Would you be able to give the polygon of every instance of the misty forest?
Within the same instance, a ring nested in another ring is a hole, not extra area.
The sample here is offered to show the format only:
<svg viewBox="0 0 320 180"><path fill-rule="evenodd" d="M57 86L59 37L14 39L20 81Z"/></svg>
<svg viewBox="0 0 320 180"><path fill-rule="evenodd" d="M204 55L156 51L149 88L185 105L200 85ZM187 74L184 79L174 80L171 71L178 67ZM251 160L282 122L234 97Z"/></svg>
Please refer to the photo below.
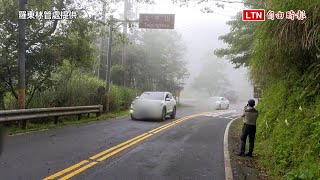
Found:
<svg viewBox="0 0 320 180"><path fill-rule="evenodd" d="M218 1L188 0L168 1L169 6L177 9L193 7L200 14L191 16L177 14L175 30L139 29L137 23L128 23L125 35L123 26L120 22L113 27L112 64L110 73L111 81L110 95L103 94L106 80L110 15L116 12L121 12L119 18L123 18L122 1L82 0L28 0L27 8L35 10L67 9L77 11L77 18L70 20L40 20L26 21L26 108L39 108L93 105L110 103L106 113L111 113L128 110L133 99L145 91L167 91L173 93L181 90L181 99L196 99L205 101L208 97L223 96L229 99L231 104L241 103L253 97L253 85L259 85L263 92L262 98L258 100L257 108L260 113L257 126L257 145L258 162L264 166L272 179L319 179L320 130L320 4L318 0L301 1L297 0L265 0L259 1L245 0L240 8L231 7L232 3ZM0 0L0 110L17 109L18 105L18 14L18 1ZM242 22L241 12L242 8L269 9L275 10L304 9L308 18L302 21L268 20L261 22ZM137 19L140 11L157 11L159 0L139 0L130 2L127 19ZM228 5L234 13L226 17ZM184 18L185 24L178 23ZM191 27L187 22L195 24Z"/></svg>

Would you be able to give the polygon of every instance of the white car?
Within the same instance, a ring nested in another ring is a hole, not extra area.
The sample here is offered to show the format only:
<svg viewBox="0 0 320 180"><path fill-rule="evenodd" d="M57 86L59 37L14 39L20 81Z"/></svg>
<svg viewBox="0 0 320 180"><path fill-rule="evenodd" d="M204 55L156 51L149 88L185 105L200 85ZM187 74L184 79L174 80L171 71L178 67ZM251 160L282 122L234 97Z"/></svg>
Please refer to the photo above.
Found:
<svg viewBox="0 0 320 180"><path fill-rule="evenodd" d="M167 92L144 92L132 102L130 110L131 119L135 120L137 119L148 118L157 119L163 121L164 121L167 115L170 115L170 118L174 119L176 116L176 101L173 97L171 93Z"/></svg>
<svg viewBox="0 0 320 180"><path fill-rule="evenodd" d="M209 101L210 106L215 108L216 109L229 109L229 100L225 99L227 98L221 97L210 97L208 101Z"/></svg>

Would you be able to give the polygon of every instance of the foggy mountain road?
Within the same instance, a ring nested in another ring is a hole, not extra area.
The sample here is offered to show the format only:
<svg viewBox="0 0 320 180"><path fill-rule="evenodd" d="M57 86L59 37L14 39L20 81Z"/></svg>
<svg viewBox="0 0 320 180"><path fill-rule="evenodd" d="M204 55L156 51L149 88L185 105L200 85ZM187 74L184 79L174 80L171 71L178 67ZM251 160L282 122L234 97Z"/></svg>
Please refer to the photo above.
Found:
<svg viewBox="0 0 320 180"><path fill-rule="evenodd" d="M0 0L0 180L67 179L148 179L212 179L216 180L251 179L316 179L320 180L320 141L320 48L320 0L289 0L283 1L271 0L260 2L252 0L108 0L15 0ZM144 118L154 118L154 120L140 120Z"/></svg>
<svg viewBox="0 0 320 180"><path fill-rule="evenodd" d="M50 130L9 137L5 146L4 152L0 160L0 173L2 179L40 179L50 177L65 179L71 178L76 179L175 179L179 178L188 179L224 179L223 136L226 126L231 119L225 117L237 114L232 110L218 111L198 106L187 106L179 109L176 120L167 120L163 122L145 121L133 121L126 117L81 125ZM137 138L124 146L119 144L137 136ZM210 110L211 115L199 114ZM138 136L147 132L151 132L145 136ZM115 145L118 149L112 149Z"/></svg>

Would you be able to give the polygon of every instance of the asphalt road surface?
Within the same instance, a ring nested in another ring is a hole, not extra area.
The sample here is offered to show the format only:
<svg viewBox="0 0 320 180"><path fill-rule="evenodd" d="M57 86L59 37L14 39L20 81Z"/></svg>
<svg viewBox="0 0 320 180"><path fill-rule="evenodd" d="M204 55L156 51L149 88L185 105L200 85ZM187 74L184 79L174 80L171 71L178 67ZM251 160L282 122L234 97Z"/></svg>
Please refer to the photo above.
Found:
<svg viewBox="0 0 320 180"><path fill-rule="evenodd" d="M125 117L104 121L94 122L87 124L19 135L9 137L5 145L3 154L0 158L0 179L9 180L24 179L28 180L39 179L90 179L95 180L104 179L113 180L131 179L135 180L154 179L225 179L223 148L223 139L225 128L229 121L240 113L233 106L228 110L213 110L208 107L192 102L192 106L178 108L176 120L169 119L163 122L145 121L134 121Z"/></svg>

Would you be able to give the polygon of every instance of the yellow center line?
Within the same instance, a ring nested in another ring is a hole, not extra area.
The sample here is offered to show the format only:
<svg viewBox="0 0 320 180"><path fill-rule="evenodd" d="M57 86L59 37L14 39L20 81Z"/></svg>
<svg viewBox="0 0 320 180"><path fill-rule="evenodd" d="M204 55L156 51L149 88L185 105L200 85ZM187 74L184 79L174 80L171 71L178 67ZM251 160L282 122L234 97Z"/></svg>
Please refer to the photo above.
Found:
<svg viewBox="0 0 320 180"><path fill-rule="evenodd" d="M84 164L88 163L90 161L86 160L84 160L70 167L63 170L48 177L42 180L51 180L60 176L79 167Z"/></svg>
<svg viewBox="0 0 320 180"><path fill-rule="evenodd" d="M148 135L143 137L142 138L135 141L131 143L116 150L104 156L97 160L99 161L103 161L112 156L132 146L145 139L150 137L151 136L153 135L151 134Z"/></svg>
<svg viewBox="0 0 320 180"><path fill-rule="evenodd" d="M154 129L153 130L148 132L149 133L153 133L158 130L163 128L172 124L175 124L175 122L183 120L189 118L187 117L183 117L185 118L181 118L172 122L166 124L158 128Z"/></svg>
<svg viewBox="0 0 320 180"><path fill-rule="evenodd" d="M168 128L175 125L175 123L168 123L168 125L164 127L160 128L162 129L157 128L158 130L152 132L152 134L149 134L126 145L108 154L104 156L99 159L98 160L98 161L102 161L120 152L125 149L127 149L127 148L132 146L145 139ZM175 121L181 122L186 120L189 118L183 118L179 120L174 121L177 122Z"/></svg>
<svg viewBox="0 0 320 180"><path fill-rule="evenodd" d="M185 117L166 124L147 132L135 137L115 146L99 153L89 158L89 160L96 160L100 162L105 160L114 155L150 137L155 134L160 132L170 127L175 125L192 118L203 115L207 114L208 112L204 113L201 113ZM68 179L97 164L99 162L91 162L87 160L85 160L70 167L56 173L44 179L45 180L50 180L56 178L73 170L85 164L88 164L71 173L64 176L59 179L63 180Z"/></svg>
<svg viewBox="0 0 320 180"><path fill-rule="evenodd" d="M110 152L123 146L144 136L145 136L150 133L152 133L157 130L167 126L173 123L171 122L152 130L135 137L124 142L113 147L99 153L89 158L89 159L93 160L98 158L103 155ZM183 119L182 117L181 119Z"/></svg>
<svg viewBox="0 0 320 180"><path fill-rule="evenodd" d="M174 123L175 121L174 122L168 123L150 131L146 133L144 133L131 139L124 142L106 150L99 153L89 158L91 160L93 160L99 157L104 155L105 154L110 152L133 141L156 131L160 129L170 125ZM84 160L70 167L56 173L44 179L45 180L50 180L58 177L75 169L89 162L88 160ZM177 121L185 119L187 117L182 118L177 120L176 121Z"/></svg>
<svg viewBox="0 0 320 180"><path fill-rule="evenodd" d="M158 130L152 133L154 134L158 133L170 127L176 125L174 124L170 124L170 125Z"/></svg>
<svg viewBox="0 0 320 180"><path fill-rule="evenodd" d="M149 134L133 142L131 142L131 143L124 146L108 154L103 157L101 157L101 158L97 160L99 161L103 161L112 156L120 152L125 149L127 149L127 148L132 146L142 141L143 140L148 138L154 135L155 134L160 132L170 127L176 125L169 123L171 124L158 130L153 132L153 134Z"/></svg>
<svg viewBox="0 0 320 180"><path fill-rule="evenodd" d="M149 137L153 135L154 134L149 134L137 140L122 147L104 156L97 160L98 161L103 161L116 154L128 148ZM59 179L60 180L66 180L80 173L97 164L97 162L93 162L89 164L69 174Z"/></svg>
<svg viewBox="0 0 320 180"><path fill-rule="evenodd" d="M89 159L93 160L99 158L101 156L114 150L121 147L122 146L142 137L148 134L149 133L144 133L136 137L126 141L113 147L99 153L89 158Z"/></svg>
<svg viewBox="0 0 320 180"><path fill-rule="evenodd" d="M82 167L71 173L59 179L60 180L66 180L76 175L89 168L95 165L96 164L98 163L96 162L92 162L88 164L87 165Z"/></svg>

